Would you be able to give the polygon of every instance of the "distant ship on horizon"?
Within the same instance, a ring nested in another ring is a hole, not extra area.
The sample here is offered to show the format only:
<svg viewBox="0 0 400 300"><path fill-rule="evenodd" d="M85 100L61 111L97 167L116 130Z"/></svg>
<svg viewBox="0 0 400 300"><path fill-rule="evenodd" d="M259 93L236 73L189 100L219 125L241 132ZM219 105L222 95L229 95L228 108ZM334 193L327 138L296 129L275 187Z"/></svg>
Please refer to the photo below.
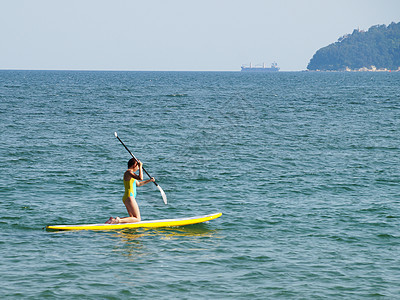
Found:
<svg viewBox="0 0 400 300"><path fill-rule="evenodd" d="M278 67L276 62L275 62L271 64L271 67L266 67L266 65L264 62L262 66L257 65L253 66L251 62L249 66L243 65L241 67L241 71L244 72L276 72L280 70L280 68Z"/></svg>

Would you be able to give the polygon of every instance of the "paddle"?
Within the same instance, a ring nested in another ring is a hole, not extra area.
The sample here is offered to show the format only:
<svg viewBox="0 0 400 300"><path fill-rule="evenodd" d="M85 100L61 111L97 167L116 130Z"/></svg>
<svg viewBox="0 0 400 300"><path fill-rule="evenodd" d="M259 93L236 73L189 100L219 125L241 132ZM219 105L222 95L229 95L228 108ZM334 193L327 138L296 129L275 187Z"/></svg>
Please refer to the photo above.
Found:
<svg viewBox="0 0 400 300"><path fill-rule="evenodd" d="M137 161L139 161L138 160L127 147L118 136L117 132L114 133L115 136L119 141L125 148L133 158ZM162 196L164 203L167 204L167 198L165 193L161 187L154 181L154 183L159 190ZM142 167L143 171L146 173L148 177L152 178L152 176L146 171L144 167Z"/></svg>

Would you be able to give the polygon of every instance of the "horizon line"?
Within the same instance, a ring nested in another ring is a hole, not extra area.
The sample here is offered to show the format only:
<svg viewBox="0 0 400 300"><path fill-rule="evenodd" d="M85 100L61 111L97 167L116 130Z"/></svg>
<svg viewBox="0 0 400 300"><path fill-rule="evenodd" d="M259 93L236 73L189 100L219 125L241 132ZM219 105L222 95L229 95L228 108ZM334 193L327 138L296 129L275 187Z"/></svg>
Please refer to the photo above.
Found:
<svg viewBox="0 0 400 300"><path fill-rule="evenodd" d="M30 69L18 68L0 68L0 71L73 71L80 72L78 71L86 72L84 71L91 72L241 72L241 70L145 70L123 69L38 69L34 68ZM307 71L305 70L280 70L277 72L272 72L270 73L289 72L298 72Z"/></svg>

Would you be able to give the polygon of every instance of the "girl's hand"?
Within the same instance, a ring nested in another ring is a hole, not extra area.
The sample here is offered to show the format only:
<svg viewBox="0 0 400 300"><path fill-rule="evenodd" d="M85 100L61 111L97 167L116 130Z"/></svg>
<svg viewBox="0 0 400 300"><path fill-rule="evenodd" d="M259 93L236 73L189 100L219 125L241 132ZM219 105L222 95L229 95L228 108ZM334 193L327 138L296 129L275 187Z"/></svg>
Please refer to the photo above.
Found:
<svg viewBox="0 0 400 300"><path fill-rule="evenodd" d="M151 179L150 177L150 182L155 182L155 178L153 176Z"/></svg>
<svg viewBox="0 0 400 300"><path fill-rule="evenodd" d="M138 167L141 168L142 168L143 164L141 161L138 161Z"/></svg>

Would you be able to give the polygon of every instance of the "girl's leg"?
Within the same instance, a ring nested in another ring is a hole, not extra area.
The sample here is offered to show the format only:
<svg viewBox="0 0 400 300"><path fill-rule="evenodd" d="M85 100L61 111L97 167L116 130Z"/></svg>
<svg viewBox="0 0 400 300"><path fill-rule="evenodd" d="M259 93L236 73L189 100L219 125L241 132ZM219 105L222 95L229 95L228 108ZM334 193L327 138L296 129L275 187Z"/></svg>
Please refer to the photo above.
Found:
<svg viewBox="0 0 400 300"><path fill-rule="evenodd" d="M111 217L104 223L107 224L112 224L115 219L112 217Z"/></svg>
<svg viewBox="0 0 400 300"><path fill-rule="evenodd" d="M119 219L118 222L119 223L132 223L141 221L140 211L137 203L133 197L128 197L125 201L124 203L127 209L129 216L129 217Z"/></svg>

